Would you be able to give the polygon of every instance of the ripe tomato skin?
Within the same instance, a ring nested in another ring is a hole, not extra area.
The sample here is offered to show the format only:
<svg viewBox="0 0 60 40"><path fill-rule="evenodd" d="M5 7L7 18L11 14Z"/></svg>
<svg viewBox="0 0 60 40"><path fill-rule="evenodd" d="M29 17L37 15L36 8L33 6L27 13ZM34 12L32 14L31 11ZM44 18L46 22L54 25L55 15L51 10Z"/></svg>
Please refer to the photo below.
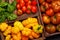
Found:
<svg viewBox="0 0 60 40"><path fill-rule="evenodd" d="M37 7L36 6L32 6L31 10L34 14L35 13L37 12Z"/></svg>
<svg viewBox="0 0 60 40"><path fill-rule="evenodd" d="M57 31L59 31L60 33L60 24L58 24L57 27Z"/></svg>
<svg viewBox="0 0 60 40"><path fill-rule="evenodd" d="M58 24L56 15L55 15L51 17L51 22L54 24Z"/></svg>
<svg viewBox="0 0 60 40"><path fill-rule="evenodd" d="M29 14L30 14L31 11L30 10L26 10L26 13Z"/></svg>
<svg viewBox="0 0 60 40"><path fill-rule="evenodd" d="M43 15L42 19L45 24L50 24L50 17L46 15Z"/></svg>
<svg viewBox="0 0 60 40"><path fill-rule="evenodd" d="M23 6L22 9L23 12L27 11L26 10L26 6Z"/></svg>
<svg viewBox="0 0 60 40"><path fill-rule="evenodd" d="M23 13L23 11L19 9L17 15L22 15Z"/></svg>
<svg viewBox="0 0 60 40"><path fill-rule="evenodd" d="M36 1L32 1L32 5L36 6L37 4L37 2Z"/></svg>
<svg viewBox="0 0 60 40"><path fill-rule="evenodd" d="M23 0L21 2L20 0L20 5L22 8L25 4L25 3Z"/></svg>
<svg viewBox="0 0 60 40"><path fill-rule="evenodd" d="M26 3L26 6L29 5L33 4L31 3L33 2L29 1Z"/></svg>
<svg viewBox="0 0 60 40"><path fill-rule="evenodd" d="M20 4L18 4L16 5L17 9L20 9Z"/></svg>
<svg viewBox="0 0 60 40"><path fill-rule="evenodd" d="M27 3L29 1L30 0L25 0L23 1Z"/></svg>
<svg viewBox="0 0 60 40"><path fill-rule="evenodd" d="M55 16L56 14L58 24L60 24L60 13L56 13Z"/></svg>
<svg viewBox="0 0 60 40"><path fill-rule="evenodd" d="M40 4L44 2L46 0L39 0L39 2Z"/></svg>
<svg viewBox="0 0 60 40"><path fill-rule="evenodd" d="M46 15L51 16L55 15L54 14L53 9L49 9L47 10L46 11Z"/></svg>
<svg viewBox="0 0 60 40"><path fill-rule="evenodd" d="M56 32L56 27L54 25L50 24L45 27L45 28L48 33L52 33Z"/></svg>
<svg viewBox="0 0 60 40"><path fill-rule="evenodd" d="M20 0L16 0L17 3L20 3Z"/></svg>
<svg viewBox="0 0 60 40"><path fill-rule="evenodd" d="M27 9L30 10L31 10L31 5L27 5Z"/></svg>

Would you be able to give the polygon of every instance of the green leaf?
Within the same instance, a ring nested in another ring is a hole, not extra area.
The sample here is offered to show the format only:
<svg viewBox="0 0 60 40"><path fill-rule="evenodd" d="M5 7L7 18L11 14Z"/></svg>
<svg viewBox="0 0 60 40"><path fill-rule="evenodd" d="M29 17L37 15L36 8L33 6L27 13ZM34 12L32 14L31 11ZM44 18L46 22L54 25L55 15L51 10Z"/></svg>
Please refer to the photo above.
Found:
<svg viewBox="0 0 60 40"><path fill-rule="evenodd" d="M9 14L8 18L7 16L8 20L15 20L17 17L17 15L12 13L13 14Z"/></svg>

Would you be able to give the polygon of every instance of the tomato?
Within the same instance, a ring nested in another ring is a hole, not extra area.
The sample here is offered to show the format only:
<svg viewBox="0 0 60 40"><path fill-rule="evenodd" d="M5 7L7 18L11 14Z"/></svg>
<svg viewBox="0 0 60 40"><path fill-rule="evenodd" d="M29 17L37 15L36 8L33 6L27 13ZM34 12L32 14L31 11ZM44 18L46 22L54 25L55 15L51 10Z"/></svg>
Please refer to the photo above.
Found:
<svg viewBox="0 0 60 40"><path fill-rule="evenodd" d="M55 12L59 12L60 10L60 1L53 1L52 3L52 7L54 11Z"/></svg>
<svg viewBox="0 0 60 40"><path fill-rule="evenodd" d="M16 0L18 4L19 2L20 4L20 0Z"/></svg>
<svg viewBox="0 0 60 40"><path fill-rule="evenodd" d="M46 0L39 0L39 3L42 3Z"/></svg>
<svg viewBox="0 0 60 40"><path fill-rule="evenodd" d="M60 24L57 25L57 30L60 31Z"/></svg>
<svg viewBox="0 0 60 40"><path fill-rule="evenodd" d="M22 34L22 38L21 36L22 40L28 40L28 37L23 35Z"/></svg>
<svg viewBox="0 0 60 40"><path fill-rule="evenodd" d="M58 24L56 15L55 15L51 17L51 22L54 24Z"/></svg>
<svg viewBox="0 0 60 40"><path fill-rule="evenodd" d="M25 0L23 1L27 3L29 1L30 0Z"/></svg>
<svg viewBox="0 0 60 40"><path fill-rule="evenodd" d="M37 6L32 6L31 11L34 13L38 12L37 11Z"/></svg>
<svg viewBox="0 0 60 40"><path fill-rule="evenodd" d="M57 21L59 25L60 23L60 13L56 13Z"/></svg>
<svg viewBox="0 0 60 40"><path fill-rule="evenodd" d="M16 5L17 9L20 9L20 4L18 4Z"/></svg>
<svg viewBox="0 0 60 40"><path fill-rule="evenodd" d="M32 12L30 10L26 10L26 13L29 14Z"/></svg>
<svg viewBox="0 0 60 40"><path fill-rule="evenodd" d="M33 6L37 5L37 2L36 1L32 1L32 5L35 5Z"/></svg>
<svg viewBox="0 0 60 40"><path fill-rule="evenodd" d="M48 9L52 6L46 2L43 2L42 5L45 6L46 9Z"/></svg>
<svg viewBox="0 0 60 40"><path fill-rule="evenodd" d="M49 3L53 1L54 0L45 0Z"/></svg>
<svg viewBox="0 0 60 40"><path fill-rule="evenodd" d="M27 9L30 10L31 10L31 5L27 5Z"/></svg>
<svg viewBox="0 0 60 40"><path fill-rule="evenodd" d="M19 9L17 15L22 15L23 14L22 10Z"/></svg>
<svg viewBox="0 0 60 40"><path fill-rule="evenodd" d="M20 0L20 5L22 8L25 4L25 3L23 0L21 2Z"/></svg>
<svg viewBox="0 0 60 40"><path fill-rule="evenodd" d="M52 33L56 32L56 27L54 25L50 24L45 27L45 28L48 33Z"/></svg>
<svg viewBox="0 0 60 40"><path fill-rule="evenodd" d="M54 14L53 9L49 8L51 9L46 10L46 15L51 16L55 15Z"/></svg>
<svg viewBox="0 0 60 40"><path fill-rule="evenodd" d="M23 12L27 11L26 10L26 6L23 6L22 9Z"/></svg>
<svg viewBox="0 0 60 40"><path fill-rule="evenodd" d="M49 24L50 22L50 17L46 15L45 14L42 18L42 19L45 24Z"/></svg>
<svg viewBox="0 0 60 40"><path fill-rule="evenodd" d="M40 6L40 11L43 12L45 12L45 9L43 5Z"/></svg>
<svg viewBox="0 0 60 40"><path fill-rule="evenodd" d="M31 1L28 1L26 4L26 6L29 5L31 5Z"/></svg>

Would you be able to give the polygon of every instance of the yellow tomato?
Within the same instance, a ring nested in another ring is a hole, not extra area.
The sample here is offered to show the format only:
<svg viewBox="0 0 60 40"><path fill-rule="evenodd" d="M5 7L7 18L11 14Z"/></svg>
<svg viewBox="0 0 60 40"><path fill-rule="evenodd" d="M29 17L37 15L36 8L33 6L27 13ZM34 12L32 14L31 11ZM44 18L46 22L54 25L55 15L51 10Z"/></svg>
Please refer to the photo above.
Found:
<svg viewBox="0 0 60 40"><path fill-rule="evenodd" d="M12 35L7 35L5 39L6 40L10 40L11 36Z"/></svg>

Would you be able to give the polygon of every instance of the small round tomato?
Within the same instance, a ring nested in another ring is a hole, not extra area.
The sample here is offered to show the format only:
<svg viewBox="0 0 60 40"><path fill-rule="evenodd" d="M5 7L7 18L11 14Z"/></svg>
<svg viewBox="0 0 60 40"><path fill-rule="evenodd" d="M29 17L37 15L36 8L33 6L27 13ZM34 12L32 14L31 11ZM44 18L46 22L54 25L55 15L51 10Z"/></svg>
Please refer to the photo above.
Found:
<svg viewBox="0 0 60 40"><path fill-rule="evenodd" d="M26 6L29 5L31 5L31 1L29 0L26 4Z"/></svg>
<svg viewBox="0 0 60 40"><path fill-rule="evenodd" d="M23 12L27 11L26 10L26 6L23 6L22 9Z"/></svg>
<svg viewBox="0 0 60 40"><path fill-rule="evenodd" d="M22 8L25 4L25 3L23 0L21 2L20 0L20 5Z"/></svg>
<svg viewBox="0 0 60 40"><path fill-rule="evenodd" d="M60 33L60 24L57 25L57 29Z"/></svg>
<svg viewBox="0 0 60 40"><path fill-rule="evenodd" d="M42 18L42 19L45 24L49 24L50 22L50 17L46 15L45 14Z"/></svg>
<svg viewBox="0 0 60 40"><path fill-rule="evenodd" d="M25 0L23 1L27 3L29 1L30 0Z"/></svg>
<svg viewBox="0 0 60 40"><path fill-rule="evenodd" d="M17 9L20 9L20 4L18 4L16 5Z"/></svg>
<svg viewBox="0 0 60 40"><path fill-rule="evenodd" d="M37 6L32 6L31 11L34 13L38 12L37 11Z"/></svg>
<svg viewBox="0 0 60 40"><path fill-rule="evenodd" d="M31 5L27 5L27 9L30 10L31 10Z"/></svg>
<svg viewBox="0 0 60 40"><path fill-rule="evenodd" d="M30 10L26 10L26 13L29 14L32 12Z"/></svg>
<svg viewBox="0 0 60 40"><path fill-rule="evenodd" d="M58 24L56 15L55 15L51 17L51 22L54 24Z"/></svg>
<svg viewBox="0 0 60 40"><path fill-rule="evenodd" d="M48 33L52 33L56 32L56 27L54 25L50 24L45 27L45 28Z"/></svg>
<svg viewBox="0 0 60 40"><path fill-rule="evenodd" d="M19 9L17 15L22 15L23 14L22 10Z"/></svg>
<svg viewBox="0 0 60 40"><path fill-rule="evenodd" d="M33 6L37 5L37 2L36 1L32 1L32 5L35 5Z"/></svg>
<svg viewBox="0 0 60 40"><path fill-rule="evenodd" d="M54 14L53 9L49 8L51 9L46 10L46 15L51 16L55 15Z"/></svg>

